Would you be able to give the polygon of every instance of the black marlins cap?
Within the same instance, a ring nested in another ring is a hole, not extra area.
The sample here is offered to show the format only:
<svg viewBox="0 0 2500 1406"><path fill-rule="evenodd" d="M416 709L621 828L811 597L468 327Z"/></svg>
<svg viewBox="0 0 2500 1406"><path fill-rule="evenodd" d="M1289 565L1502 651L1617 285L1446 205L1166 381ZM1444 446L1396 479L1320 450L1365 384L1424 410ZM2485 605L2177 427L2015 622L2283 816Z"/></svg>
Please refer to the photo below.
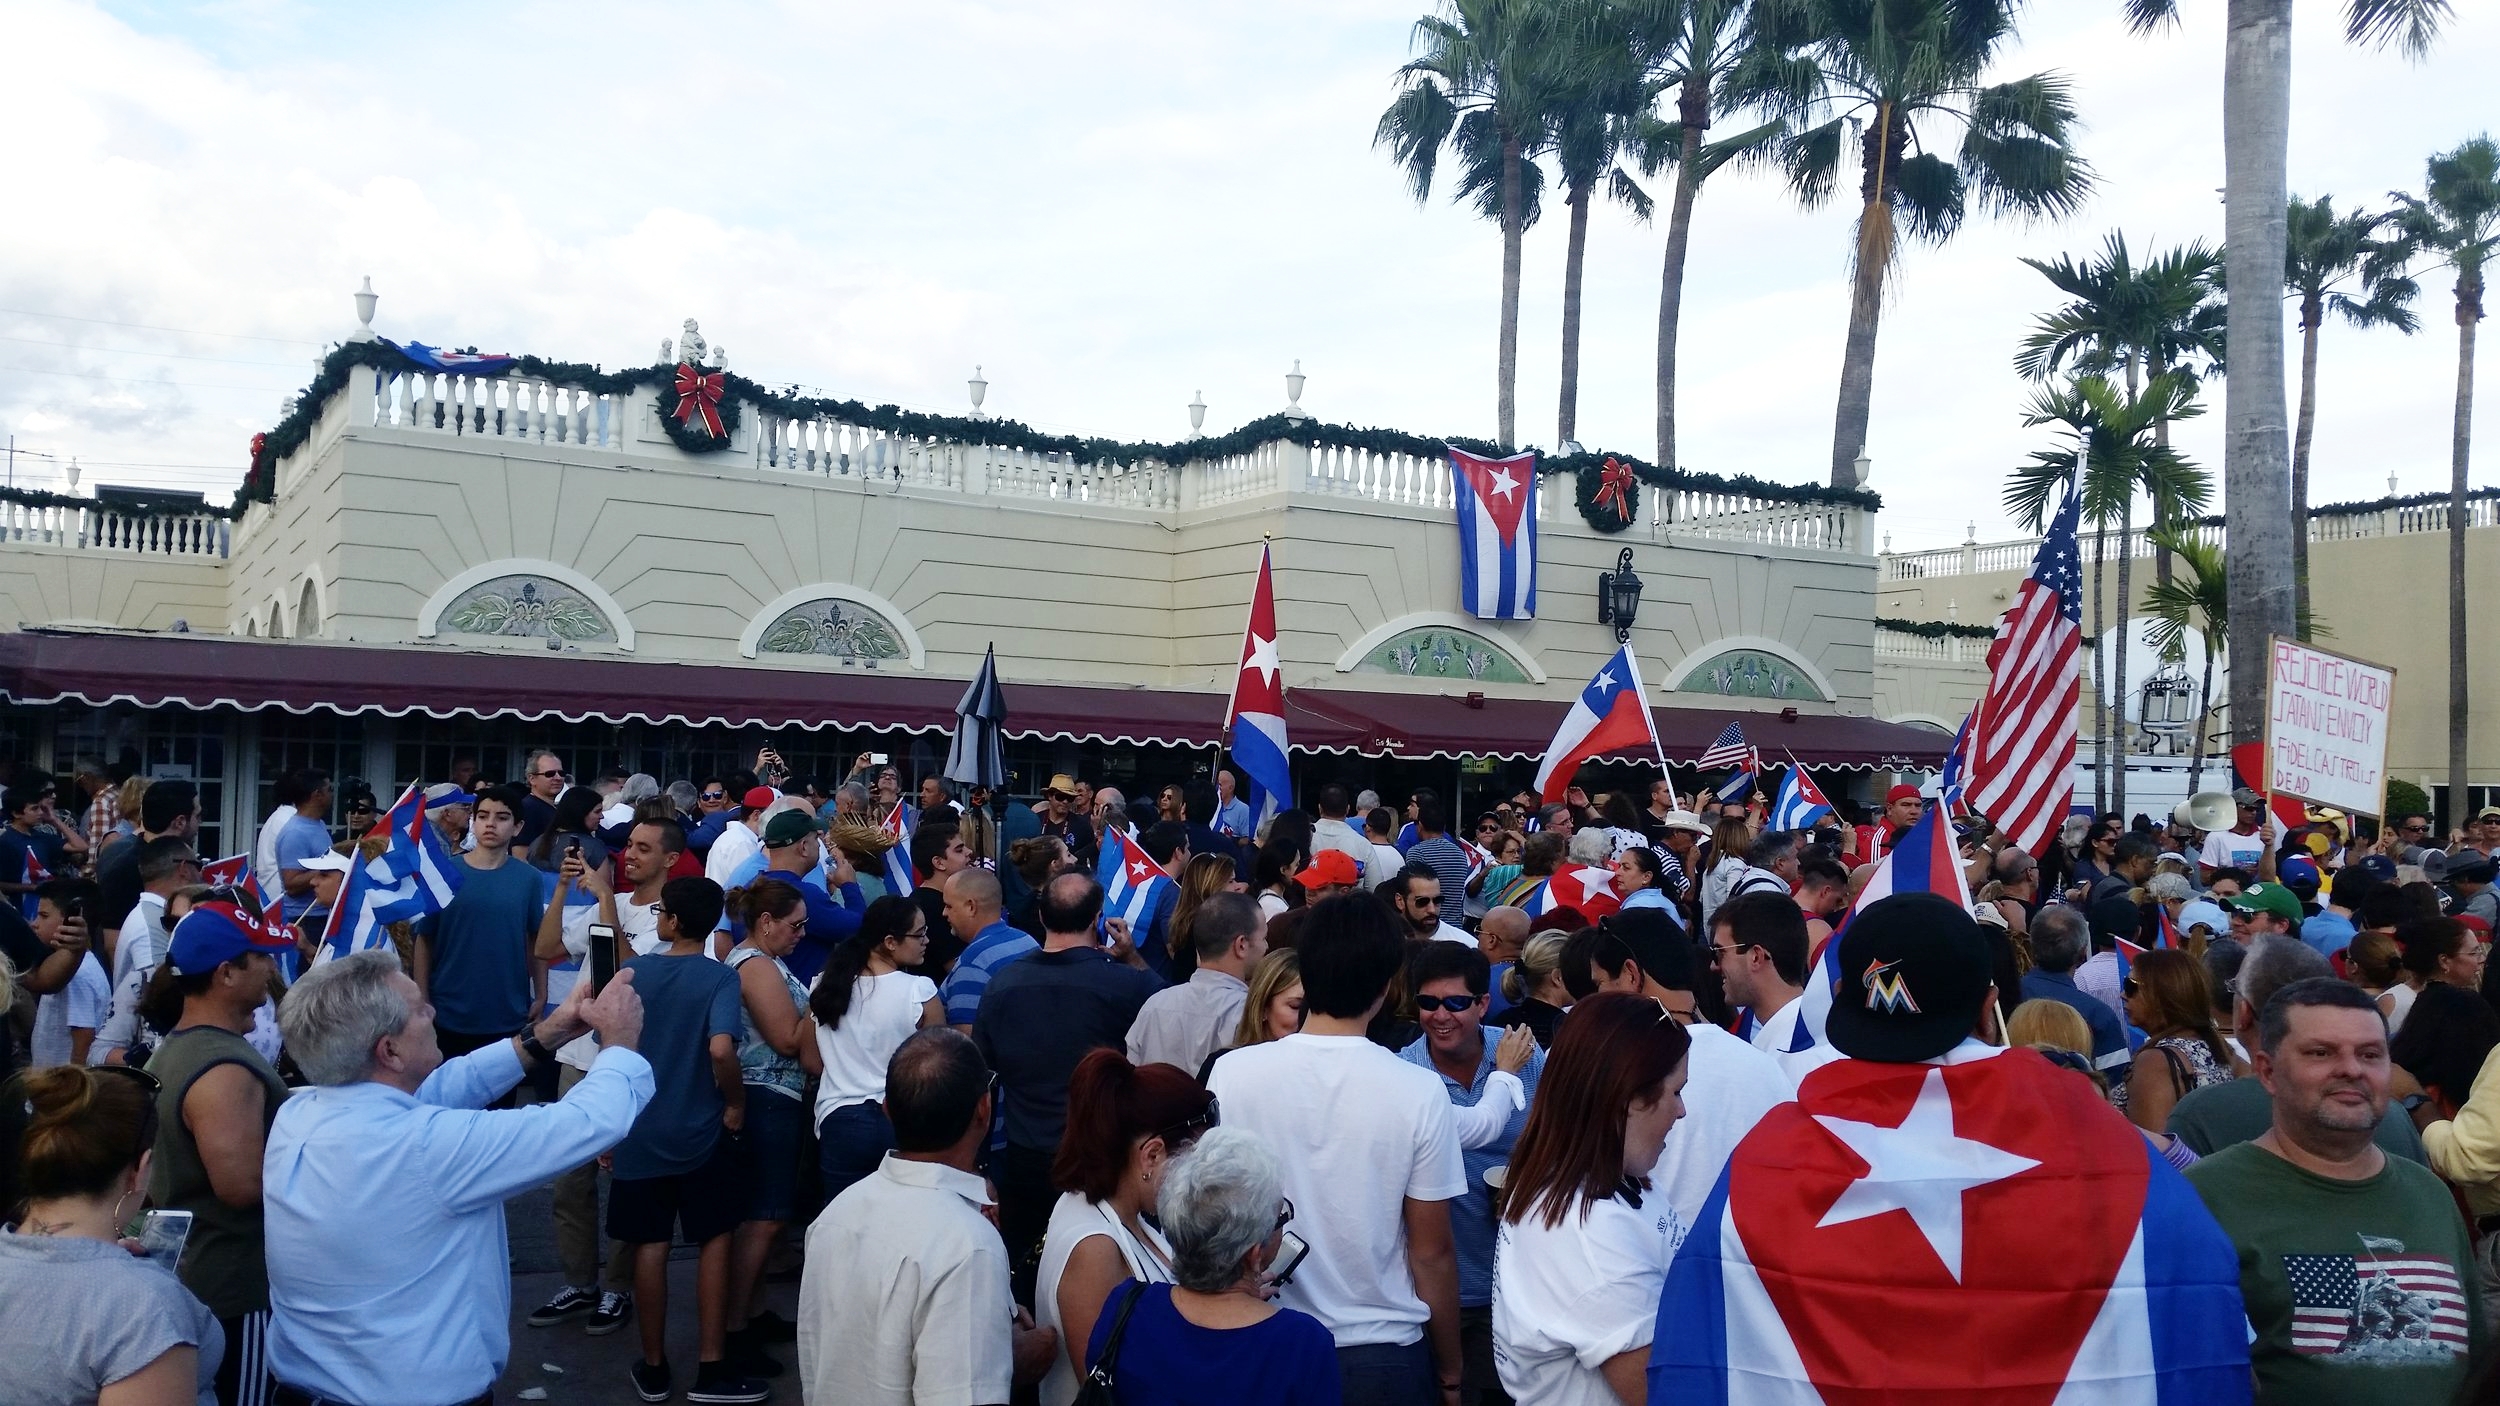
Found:
<svg viewBox="0 0 2500 1406"><path fill-rule="evenodd" d="M1885 1063L1914 1063L1943 1055L1973 1033L1992 978L1992 961L1983 935L1969 912L1939 895L1919 892L1889 895L1852 916L1840 938L1838 986L1826 1026L1831 1045L1852 1058Z"/></svg>

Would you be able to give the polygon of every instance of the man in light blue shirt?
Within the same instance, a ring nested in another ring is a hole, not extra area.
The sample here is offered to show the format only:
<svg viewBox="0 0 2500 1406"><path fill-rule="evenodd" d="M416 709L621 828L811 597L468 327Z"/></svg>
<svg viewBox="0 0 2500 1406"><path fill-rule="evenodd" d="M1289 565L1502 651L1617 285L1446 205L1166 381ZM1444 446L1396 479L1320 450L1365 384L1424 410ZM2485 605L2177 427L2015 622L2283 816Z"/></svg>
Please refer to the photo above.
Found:
<svg viewBox="0 0 2500 1406"><path fill-rule="evenodd" d="M292 793L302 795L294 814L284 819L272 850L277 874L261 876L265 890L282 890L282 907L286 922L295 923L317 907L312 871L302 868L302 860L331 852L333 840L326 820L335 794L329 777L316 769L294 772Z"/></svg>
<svg viewBox="0 0 2500 1406"><path fill-rule="evenodd" d="M1249 805L1236 796L1237 783L1234 774L1229 768L1219 767L1215 776L1218 804L1215 818L1217 831L1239 841L1247 841L1253 838L1253 821Z"/></svg>
<svg viewBox="0 0 2500 1406"><path fill-rule="evenodd" d="M939 991L949 1024L969 1035L989 981L1002 966L1040 949L1034 938L1004 921L1002 914L1002 891L996 875L985 869L967 868L950 875L945 882L945 915L956 936L967 944Z"/></svg>
<svg viewBox="0 0 2500 1406"><path fill-rule="evenodd" d="M606 1151L622 1140L653 1093L653 1070L637 1051L643 1012L629 972L620 972L594 1000L585 980L536 1028L445 1062L436 1042L431 1009L387 947L316 966L294 984L280 1009L280 1025L289 1050L313 1086L285 1102L270 1129L263 1167L263 1203L271 1299L270 1368L279 1382L305 1395L367 1406L442 1406L482 1399L502 1373L509 1353L510 1273L503 1202ZM603 1046L587 1075L556 1103L494 1112L484 1107L516 1087L530 1064L591 1029Z"/></svg>

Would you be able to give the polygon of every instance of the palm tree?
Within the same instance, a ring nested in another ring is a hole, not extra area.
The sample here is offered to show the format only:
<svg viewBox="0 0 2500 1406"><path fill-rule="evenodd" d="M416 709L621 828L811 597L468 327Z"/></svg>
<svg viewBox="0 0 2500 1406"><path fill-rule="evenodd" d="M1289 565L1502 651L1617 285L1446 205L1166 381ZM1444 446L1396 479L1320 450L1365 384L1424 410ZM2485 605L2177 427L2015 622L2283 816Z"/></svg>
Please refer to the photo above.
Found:
<svg viewBox="0 0 2500 1406"><path fill-rule="evenodd" d="M2315 421L2318 336L2329 311L2358 329L2389 325L2410 336L2420 325L2409 306L2419 287L2403 270L2413 251L2408 240L2380 238L2380 231L2396 219L2395 212L2335 214L2330 195L2306 203L2294 195L2287 206L2286 290L2296 302L2302 337L2299 408L2292 443L2290 491L2296 618L2309 609L2307 521L2310 457Z"/></svg>
<svg viewBox="0 0 2500 1406"><path fill-rule="evenodd" d="M2227 361L2233 372L2226 400L2224 483L2232 592L2239 607L2231 613L2234 653L2244 659L2263 658L2268 636L2293 633L2296 621L2288 493L2282 322L2275 298L2265 295L2286 263L2292 0L2227 0L2223 97L2226 180L2225 243L2231 298ZM2344 0L2347 40L2393 46L2416 58L2425 52L2450 9L2448 0ZM2266 681L2262 670L2240 669L2231 674L2231 716L2235 741L2262 741ZM2176 22L2179 0L2120 0L2131 27L2142 33Z"/></svg>
<svg viewBox="0 0 2500 1406"><path fill-rule="evenodd" d="M1769 152L1786 127L1778 118L1716 143L1705 139L1719 114L1769 99L1793 106L1811 95L1782 86L1799 75L1785 57L1758 45L1747 15L1751 0L1618 0L1640 63L1661 94L1673 93L1675 116L1646 129L1641 164L1644 175L1655 176L1672 160L1675 179L1663 257L1656 370L1657 464L1676 465L1675 388L1681 299L1693 211L1702 182L1730 162Z"/></svg>
<svg viewBox="0 0 2500 1406"><path fill-rule="evenodd" d="M1776 51L1797 53L1804 67L1795 86L1816 94L1807 111L1823 120L1787 137L1782 156L1793 192L1809 207L1832 197L1850 160L1850 137L1856 133L1862 207L1854 250L1854 283L1830 469L1835 485L1853 486L1870 416L1875 343L1885 283L1901 234L1939 244L1951 238L1971 209L2029 217L2063 215L2077 208L2093 184L2090 172L2070 142L2077 119L2065 78L2052 72L1992 85L1979 80L2014 36L2017 0L1757 0L1754 19L1763 41ZM1950 160L1930 148L1934 129L1959 125L1963 140Z"/></svg>
<svg viewBox="0 0 2500 1406"><path fill-rule="evenodd" d="M2182 656L2187 629L2194 628L2203 635L2205 650L2188 785L2191 794L2201 790L2201 777L2213 703L2211 692L2214 660L2227 635L2229 607L2227 569L2222 546L2186 532L2155 530L2160 549L2176 557L2185 568L2184 574L2154 587L2146 596L2147 613L2157 622L2149 638L2166 659Z"/></svg>
<svg viewBox="0 0 2500 1406"><path fill-rule="evenodd" d="M2071 299L2063 306L2038 318L2015 358L2016 370L2030 379L2046 379L2071 362L2077 371L2100 375L2122 372L2130 405L2139 401L2140 375L2173 381L2173 394L2145 399L2154 449L2168 450L2172 397L2195 413L2192 398L2220 350L2220 308L2212 298L2220 257L2199 243L2166 252L2139 266L2121 234L2113 232L2093 259L2023 260ZM2113 706L2095 733L2117 738L2111 805L2122 812L2125 804L2124 762L2128 736L2123 720L2133 636L2122 628L2116 653ZM2133 492L2117 501L2119 553L2117 599L2122 623L2132 614ZM2176 494L2159 490L2173 485L2164 473L2147 471L2138 484L2152 492L2153 526L2168 529L2190 508ZM2156 551L2157 577L2165 583L2170 577L2168 557ZM2096 654L2095 668L2111 667Z"/></svg>
<svg viewBox="0 0 2500 1406"><path fill-rule="evenodd" d="M2156 423L2201 415L2188 375L2172 370L2152 377L2138 394L2128 394L2101 375L2080 375L2068 387L2043 389L2024 416L2025 427L2057 426L2070 441L2059 449L2034 452L2029 463L2014 470L2004 496L2009 513L2036 531L2045 523L2055 492L2081 469L2082 516L2094 524L2092 584L2093 636L2105 634L2104 562L2111 523L2125 521L2137 491L2149 492L2156 503L2169 502L2178 516L2201 511L2211 496L2210 476L2155 436ZM2124 717L2126 648L2121 648L2115 685L2106 693L2120 701L2095 727L2096 810L2124 811L2124 762L2127 741ZM2127 617L2128 556L2121 550L2119 609L2122 624ZM2094 650L2094 707L2104 695L2104 651Z"/></svg>
<svg viewBox="0 0 2500 1406"><path fill-rule="evenodd" d="M1654 203L1617 161L1657 142L1657 121L1647 113L1656 91L1644 78L1628 37L1619 24L1585 23L1574 25L1566 42L1578 52L1556 56L1572 81L1554 95L1547 121L1550 147L1560 169L1569 217L1564 280L1557 446L1575 442L1583 268L1590 202L1600 186L1646 224Z"/></svg>
<svg viewBox="0 0 2500 1406"><path fill-rule="evenodd" d="M2462 814L2468 797L2467 740L2469 700L2465 572L2467 503L2476 325L2484 317L2485 269L2500 242L2500 146L2488 136L2480 136L2428 161L2424 198L2395 193L2401 206L2400 227L2432 260L2432 266L2455 270L2455 320L2459 330L2458 376L2452 427L2452 477L2449 510L2449 823Z"/></svg>
<svg viewBox="0 0 2500 1406"><path fill-rule="evenodd" d="M1544 175L1531 156L1546 135L1548 115L1569 76L1556 51L1569 49L1565 6L1550 0L1445 0L1445 14L1421 17L1413 30L1418 57L1398 70L1404 87L1376 125L1374 145L1387 146L1403 168L1419 204L1428 198L1440 155L1446 147L1462 167L1454 198L1473 201L1481 214L1498 222L1502 237L1502 278L1497 383L1498 440L1506 447L1516 443L1515 386L1523 231L1536 220Z"/></svg>

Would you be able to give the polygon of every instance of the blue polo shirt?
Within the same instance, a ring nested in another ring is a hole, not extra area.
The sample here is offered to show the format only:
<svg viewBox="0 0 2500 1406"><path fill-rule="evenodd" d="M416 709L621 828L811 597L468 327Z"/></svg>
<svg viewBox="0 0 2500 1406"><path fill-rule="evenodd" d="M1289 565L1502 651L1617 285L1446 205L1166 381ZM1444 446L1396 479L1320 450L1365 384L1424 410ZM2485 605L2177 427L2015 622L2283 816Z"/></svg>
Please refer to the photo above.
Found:
<svg viewBox="0 0 2500 1406"><path fill-rule="evenodd" d="M2124 1025L2104 1001L2080 990L2069 973L2053 973L2036 967L2022 976L2021 993L2023 1000L2046 999L2065 1004L2082 1015L2093 1036L2093 1063L2113 1085L2125 1081L2131 1063L2130 1046Z"/></svg>
<svg viewBox="0 0 2500 1406"><path fill-rule="evenodd" d="M1450 1217L1458 1264L1461 1307L1482 1307L1492 1303L1496 1229L1491 1193L1484 1181L1485 1170L1507 1162L1511 1148L1522 1131L1535 1096L1546 1055L1538 1049L1519 1073L1528 1104L1512 1114L1498 1141L1480 1149L1461 1149L1468 1189L1452 1203ZM1495 1064L1495 1051L1502 1032L1488 1027L1480 1029L1483 1049L1472 1084L1463 1087L1438 1071L1431 1058L1427 1038L1420 1037L1399 1052L1401 1058L1437 1073L1454 1107L1472 1107L1480 1102Z"/></svg>
<svg viewBox="0 0 2500 1406"><path fill-rule="evenodd" d="M998 969L1040 948L1040 944L1029 935L1001 920L983 929L966 948L938 991L949 1025L969 1025L974 1022L982 997Z"/></svg>

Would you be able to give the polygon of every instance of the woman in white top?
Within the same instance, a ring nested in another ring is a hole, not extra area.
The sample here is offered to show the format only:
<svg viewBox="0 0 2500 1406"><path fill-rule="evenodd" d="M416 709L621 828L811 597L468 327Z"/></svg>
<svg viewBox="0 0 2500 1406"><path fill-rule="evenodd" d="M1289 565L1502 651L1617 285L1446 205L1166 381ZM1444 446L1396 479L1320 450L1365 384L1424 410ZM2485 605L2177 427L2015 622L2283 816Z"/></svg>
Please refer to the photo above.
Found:
<svg viewBox="0 0 2500 1406"><path fill-rule="evenodd" d="M944 1010L931 980L903 969L923 962L928 949L927 919L910 896L888 895L869 904L858 931L833 951L810 993L808 1017L800 1025L799 1054L805 1072L820 1077L814 1108L823 1192L828 1200L873 1171L893 1145L891 1126L882 1107L887 1067L896 1049L918 1029L944 1024Z"/></svg>
<svg viewBox="0 0 2500 1406"><path fill-rule="evenodd" d="M1668 1131L1680 1117L1690 1038L1660 1003L1646 997L1602 992L1577 1004L1554 1039L1527 1122L1510 1155L1498 1230L1492 1325L1502 1386L1514 1399L1546 1406L1637 1406L1646 1400L1646 1373L1661 1287L1685 1227L1667 1200L1648 1181Z"/></svg>
<svg viewBox="0 0 2500 1406"><path fill-rule="evenodd" d="M1041 1386L1041 1406L1070 1406L1076 1396L1084 1354L1107 1297L1122 1282L1173 1283L1170 1246L1145 1216L1155 1207L1164 1172L1173 1157L1215 1124L1214 1100L1189 1073L1165 1064L1134 1066L1117 1049L1101 1048L1085 1056L1069 1079L1066 1127L1051 1171L1062 1192L1049 1219L1034 1291L1035 1319L1058 1334L1059 1349Z"/></svg>

